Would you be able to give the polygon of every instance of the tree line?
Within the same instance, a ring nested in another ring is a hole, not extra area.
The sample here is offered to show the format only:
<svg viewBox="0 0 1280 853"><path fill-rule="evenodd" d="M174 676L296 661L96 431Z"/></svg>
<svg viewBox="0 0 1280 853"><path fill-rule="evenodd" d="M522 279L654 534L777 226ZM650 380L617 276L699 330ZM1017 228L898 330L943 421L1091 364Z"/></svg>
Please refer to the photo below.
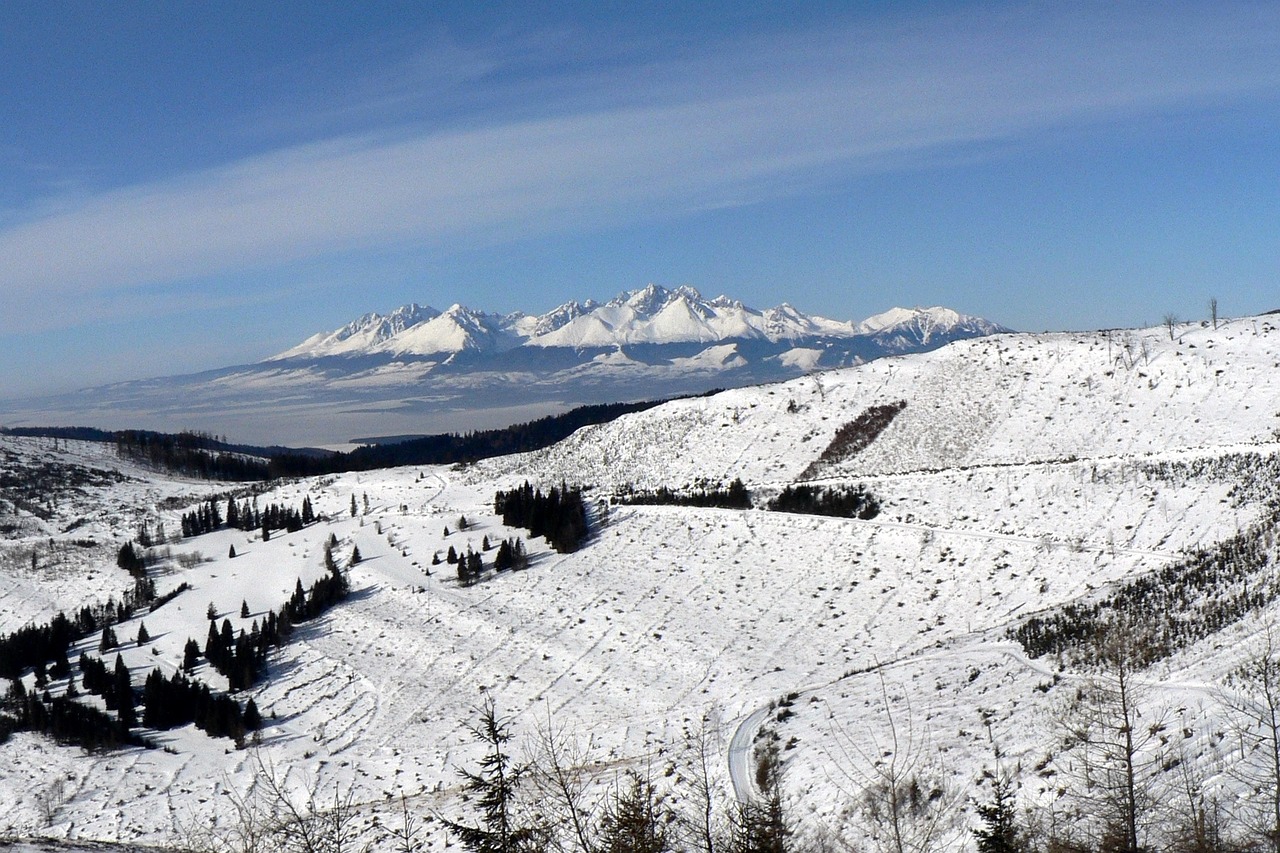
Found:
<svg viewBox="0 0 1280 853"><path fill-rule="evenodd" d="M667 505L735 509L750 509L752 505L750 493L740 478L736 478L727 486L704 484L698 485L689 490L675 490L664 485L654 490L637 490L629 485L623 487L613 498L613 502L625 505Z"/></svg>
<svg viewBox="0 0 1280 853"><path fill-rule="evenodd" d="M216 499L210 499L181 517L181 530L184 538L191 538L206 534L225 527L247 531L261 530L266 539L272 531L283 530L290 533L298 531L317 520L309 495L304 497L298 510L274 502L264 509L259 509L256 498L239 502L233 497L227 498L225 518Z"/></svg>
<svg viewBox="0 0 1280 853"><path fill-rule="evenodd" d="M585 426L607 423L624 415L658 406L667 400L586 405L562 413L497 429L416 437L394 442L374 443L343 453L316 450L234 444L199 431L170 434L141 430L106 431L92 428L26 427L0 429L1 434L83 440L114 443L120 456L188 476L225 481L262 481L286 477L307 477L409 465L450 464L536 450L555 444Z"/></svg>

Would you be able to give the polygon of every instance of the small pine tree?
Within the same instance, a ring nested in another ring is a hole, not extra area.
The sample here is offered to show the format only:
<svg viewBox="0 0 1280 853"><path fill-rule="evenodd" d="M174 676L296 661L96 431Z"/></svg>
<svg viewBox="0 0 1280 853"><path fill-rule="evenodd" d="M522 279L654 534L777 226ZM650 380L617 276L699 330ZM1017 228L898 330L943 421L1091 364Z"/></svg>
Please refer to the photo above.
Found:
<svg viewBox="0 0 1280 853"><path fill-rule="evenodd" d="M188 673L193 672L197 665L200 653L200 648L197 642L193 639L189 638L184 647L183 670Z"/></svg>
<svg viewBox="0 0 1280 853"><path fill-rule="evenodd" d="M250 611L246 600L242 600L242 604L240 610L240 618L249 618L250 614Z"/></svg>
<svg viewBox="0 0 1280 853"><path fill-rule="evenodd" d="M350 513L351 517L355 517L358 512L357 502L354 492L351 497L350 506Z"/></svg>
<svg viewBox="0 0 1280 853"><path fill-rule="evenodd" d="M255 701L251 698L246 705L243 716L243 724L246 730L252 731L256 731L260 729L262 725L262 719L258 708Z"/></svg>
<svg viewBox="0 0 1280 853"><path fill-rule="evenodd" d="M669 834L669 827L674 819L658 797L651 783L634 772L629 772L630 783L626 787L615 790L612 800L606 807L601 822L600 840L597 849L602 853L666 853L674 848Z"/></svg>
<svg viewBox="0 0 1280 853"><path fill-rule="evenodd" d="M465 515L461 515L458 520L457 527L459 531L464 531L468 529L469 523L465 517Z"/></svg>
<svg viewBox="0 0 1280 853"><path fill-rule="evenodd" d="M1020 839L1016 821L1015 798L1011 780L1002 774L993 781L992 799L988 802L977 805L976 810L983 825L972 830L975 838L977 853L1021 853L1025 848Z"/></svg>
<svg viewBox="0 0 1280 853"><path fill-rule="evenodd" d="M137 645L142 646L150 641L150 636L147 630L144 622L140 623L140 624L137 636Z"/></svg>
<svg viewBox="0 0 1280 853"><path fill-rule="evenodd" d="M349 565L358 565L362 560L362 556L358 547L354 545L349 562Z"/></svg>
<svg viewBox="0 0 1280 853"><path fill-rule="evenodd" d="M105 652L111 649L117 648L119 644L114 630L109 626L104 626L100 641L99 652Z"/></svg>
<svg viewBox="0 0 1280 853"><path fill-rule="evenodd" d="M218 611L214 603L210 602L206 611L206 617L210 620L215 620L218 615Z"/></svg>
<svg viewBox="0 0 1280 853"><path fill-rule="evenodd" d="M515 808L515 793L526 771L524 766L514 764L507 746L511 736L508 723L498 718L492 700L487 700L479 710L480 720L469 728L475 739L487 747L487 754L481 759L479 772L462 771L464 788L474 796L474 803L480 814L479 825L469 825L442 819L445 829L460 841L462 846L473 853L514 853L529 846L535 835L533 828L519 825Z"/></svg>
<svg viewBox="0 0 1280 853"><path fill-rule="evenodd" d="M229 547L229 551L228 555L229 559L233 559L237 556L236 551L233 544Z"/></svg>

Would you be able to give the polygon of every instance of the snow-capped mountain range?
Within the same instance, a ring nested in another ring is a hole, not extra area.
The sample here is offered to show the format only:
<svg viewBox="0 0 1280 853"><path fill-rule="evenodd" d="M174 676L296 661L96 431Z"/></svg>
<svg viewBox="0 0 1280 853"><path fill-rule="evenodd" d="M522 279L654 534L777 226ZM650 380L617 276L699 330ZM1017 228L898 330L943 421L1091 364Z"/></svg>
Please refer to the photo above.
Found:
<svg viewBox="0 0 1280 853"><path fill-rule="evenodd" d="M337 446L359 437L427 434L506 426L586 404L659 399L789 379L817 370L851 366L885 356L935 349L950 342L1009 331L994 323L945 308L895 308L860 322L839 321L806 314L787 304L761 311L723 295L709 300L690 287L667 288L651 285L604 302L574 300L542 315L487 313L457 304L443 311L411 303L384 315L371 312L336 330L320 333L264 361L190 375L125 382L50 398L0 401L0 424L10 426L74 423L117 429L200 430L252 443Z"/></svg>
<svg viewBox="0 0 1280 853"><path fill-rule="evenodd" d="M456 303L443 312L413 303L385 315L369 313L339 329L317 334L268 360L272 361L358 355L422 356L465 352L500 353L520 346L583 349L627 346L748 341L798 344L816 339L874 337L908 351L934 342L980 336L1008 330L992 322L939 307L907 309L895 308L857 323L804 314L787 303L760 311L724 295L708 300L692 287L682 286L671 290L652 284L643 289L625 292L605 303L570 301L543 315L484 313Z"/></svg>

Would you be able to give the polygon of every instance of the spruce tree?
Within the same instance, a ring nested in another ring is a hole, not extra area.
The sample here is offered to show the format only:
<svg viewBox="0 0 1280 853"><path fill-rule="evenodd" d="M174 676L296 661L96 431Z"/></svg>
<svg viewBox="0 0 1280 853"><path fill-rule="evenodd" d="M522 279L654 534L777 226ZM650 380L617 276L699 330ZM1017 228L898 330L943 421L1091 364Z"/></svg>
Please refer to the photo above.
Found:
<svg viewBox="0 0 1280 853"><path fill-rule="evenodd" d="M240 618L249 618L250 614L250 611L246 600L242 600L242 604L240 610Z"/></svg>
<svg viewBox="0 0 1280 853"><path fill-rule="evenodd" d="M1016 822L1015 799L1011 780L1002 774L993 781L992 799L988 802L977 805L976 810L983 826L973 829L978 853L1022 853L1025 847L1020 840Z"/></svg>
<svg viewBox="0 0 1280 853"><path fill-rule="evenodd" d="M668 830L675 817L664 806L654 790L650 781L633 772L628 772L629 782L624 789L616 790L602 817L600 838L596 849L601 853L666 853L674 848Z"/></svg>
<svg viewBox="0 0 1280 853"><path fill-rule="evenodd" d="M137 636L137 645L141 646L150 641L150 636L147 630L144 622L140 623L140 624Z"/></svg>
<svg viewBox="0 0 1280 853"><path fill-rule="evenodd" d="M183 665L182 666L184 671L189 673L193 671L198 664L198 660L200 653L200 649L198 643L193 639L189 638L186 643L184 649Z"/></svg>
<svg viewBox="0 0 1280 853"><path fill-rule="evenodd" d="M514 853L527 847L534 838L533 827L518 825L515 812L515 793L526 771L524 766L514 764L507 747L511 735L508 722L498 719L493 701L488 698L480 709L478 722L469 727L473 736L487 747L487 754L481 759L479 772L461 771L464 788L474 796L474 802L480 813L478 824L470 825L442 819L445 829L457 838L465 848L473 853Z"/></svg>

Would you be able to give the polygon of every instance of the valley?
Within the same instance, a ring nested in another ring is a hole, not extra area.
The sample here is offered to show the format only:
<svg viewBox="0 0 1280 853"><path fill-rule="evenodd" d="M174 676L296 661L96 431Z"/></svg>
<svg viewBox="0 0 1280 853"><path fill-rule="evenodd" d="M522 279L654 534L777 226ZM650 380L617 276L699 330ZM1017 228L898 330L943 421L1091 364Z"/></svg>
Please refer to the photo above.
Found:
<svg viewBox="0 0 1280 853"><path fill-rule="evenodd" d="M114 625L122 646L104 654L95 635L77 641L69 656L119 656L139 690L150 670L180 671L188 637L203 642L212 612L238 633L285 603L295 588L324 578L327 543L351 593L270 652L265 677L236 697L260 708L264 725L241 745L188 726L146 734L156 745L93 753L20 731L0 747L0 835L160 845L182 844L199 826L233 831L236 799L275 772L291 792L352 804L357 837L382 840L403 804L424 818L466 814L457 769L474 766L483 751L466 728L487 698L511 722L516 752L530 755L549 728L574 741L593 789L605 791L628 769L660 781L676 809L692 805L684 778L695 743L713 755L711 780L721 802L756 796L748 744L776 742L797 839L868 839L879 830L865 808L867 793L906 765L948 806L937 843L964 850L997 770L1017 779L1021 804L1069 817L1082 758L1064 747L1058 722L1075 689L1097 674L1073 655L1033 657L1010 633L1031 616L1107 599L1134 580L1183 565L1243 532L1258 539L1266 560L1241 582L1257 593L1243 613L1188 640L1138 673L1149 712L1176 721L1179 742L1150 747L1166 766L1171 754L1240 815L1265 799L1227 772L1245 744L1227 737L1238 683L1227 678L1260 650L1276 617L1275 533L1280 445L1280 330L1273 315L1205 325L1089 333L1004 334L660 406L583 429L547 449L456 466L412 466L254 485L184 479L116 457L109 444L1 436L0 634L127 593L135 580L114 564L119 546L148 531L148 574L160 595L187 586L168 603ZM584 487L592 532L579 551L560 554L522 528L504 526L493 496L527 481L545 490L563 483ZM180 538L182 514L229 497L294 508L309 500L319 520L291 532L229 529ZM816 487L864 487L880 502L870 519L768 511L767 501L799 480ZM623 505L611 499L627 489L723 487L739 477L751 493L752 509ZM462 584L444 553L473 550L491 567L497 542L524 541L529 565ZM894 410L852 442L840 431L876 406ZM219 692L229 683L203 659L193 674ZM422 833L430 849L445 849L445 831L433 822ZM1192 595L1226 600L1229 590L1207 579ZM1154 769L1148 782L1177 789L1173 773ZM144 621L150 640L134 642Z"/></svg>

